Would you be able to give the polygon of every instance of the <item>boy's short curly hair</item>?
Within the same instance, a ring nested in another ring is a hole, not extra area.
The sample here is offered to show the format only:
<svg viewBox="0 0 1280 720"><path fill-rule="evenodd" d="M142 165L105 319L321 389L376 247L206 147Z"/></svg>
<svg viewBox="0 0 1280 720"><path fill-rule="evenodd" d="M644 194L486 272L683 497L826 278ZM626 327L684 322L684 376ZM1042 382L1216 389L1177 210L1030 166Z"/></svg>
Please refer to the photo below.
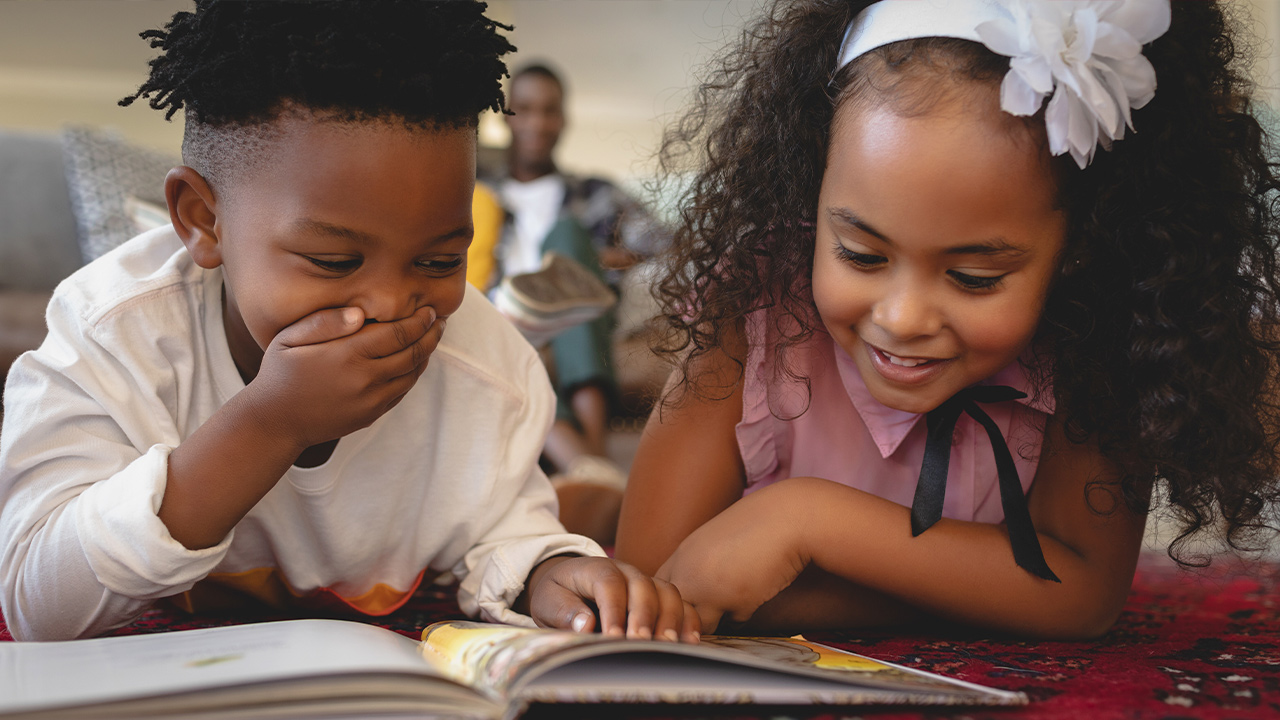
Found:
<svg viewBox="0 0 1280 720"><path fill-rule="evenodd" d="M447 129L476 127L480 111L506 109L501 82L507 71L501 56L515 49L497 30L505 27L484 16L485 3L466 0L300 0L253 2L242 0L197 0L195 12L178 12L164 28L140 34L162 53L150 62L150 77L121 106L146 98L152 108L166 111L166 120L182 109L185 113L183 157L215 186L237 167L251 165L280 115L298 111L311 112L337 122L397 121L408 126Z"/></svg>
<svg viewBox="0 0 1280 720"><path fill-rule="evenodd" d="M1160 80L1154 99L1132 115L1136 129L1081 171L1064 156L1054 160L1069 224L1060 277L1050 293L1033 347L1042 358L1042 388L1055 394L1059 417L1072 440L1091 440L1125 472L1115 491L1136 511L1146 511L1153 484L1161 485L1183 529L1169 549L1180 561L1199 562L1187 541L1204 531L1222 529L1231 548L1256 550L1274 530L1280 501L1280 407L1276 384L1280 353L1280 170L1272 160L1271 140L1250 112L1246 52L1220 2L1174 1L1170 31L1144 49ZM780 0L720 58L686 114L666 134L660 157L672 180L693 176L679 208L681 219L656 291L670 332L661 351L678 365L672 402L688 391L704 397L725 395L723 379L697 375L697 359L723 346L748 313L767 308L779 321L775 365L787 374L787 351L820 330L809 289L818 199L835 111L869 92L909 113L926 109L932 96L913 83L914 75L939 77L956 93L967 83L998 84L1009 61L967 41L929 38L887 46L835 72L843 30L870 0Z"/></svg>

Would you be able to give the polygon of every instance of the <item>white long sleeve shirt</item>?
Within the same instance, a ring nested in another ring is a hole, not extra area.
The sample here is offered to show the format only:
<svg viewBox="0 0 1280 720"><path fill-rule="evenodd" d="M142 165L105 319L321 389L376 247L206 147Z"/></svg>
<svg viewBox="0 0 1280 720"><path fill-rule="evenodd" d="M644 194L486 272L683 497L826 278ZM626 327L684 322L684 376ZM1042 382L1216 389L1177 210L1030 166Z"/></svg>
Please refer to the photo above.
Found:
<svg viewBox="0 0 1280 720"><path fill-rule="evenodd" d="M77 272L58 287L47 313L49 335L41 347L16 361L8 377L0 454L0 608L16 639L58 639L91 636L127 623L155 601L215 581L271 599L337 601L375 615L397 608L427 575L448 570L460 577L459 603L470 615L527 625L533 621L509 609L536 564L557 554L604 555L598 544L565 532L557 519L555 494L537 462L553 414L554 396L537 354L476 290L469 288L422 376L403 401L369 427L342 438L328 461L316 468L291 468L219 545L191 551L173 539L157 516L166 486L168 454L244 386L230 355L222 320L222 272L198 268L169 227L143 234Z"/></svg>

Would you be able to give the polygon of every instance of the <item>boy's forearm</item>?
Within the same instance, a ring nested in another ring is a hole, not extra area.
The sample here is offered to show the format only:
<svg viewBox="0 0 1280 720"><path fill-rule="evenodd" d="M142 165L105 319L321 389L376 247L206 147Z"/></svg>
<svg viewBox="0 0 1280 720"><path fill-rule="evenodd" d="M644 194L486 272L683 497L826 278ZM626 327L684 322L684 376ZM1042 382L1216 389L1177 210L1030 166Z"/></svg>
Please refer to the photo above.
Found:
<svg viewBox="0 0 1280 720"><path fill-rule="evenodd" d="M1043 532L1038 535L1046 560L1062 583L1039 579L1014 563L1006 530L1002 525L944 519L916 538L911 536L909 509L874 495L831 482L810 478L793 478L777 489L810 507L813 516L803 531L804 552L816 566L850 581L901 598L942 618L1033 636L1058 637L1093 637L1105 631L1115 620L1127 595L1140 543L1140 529L1129 551L1120 551L1108 557L1086 557Z"/></svg>
<svg viewBox="0 0 1280 720"><path fill-rule="evenodd" d="M212 547L222 541L230 531L279 480L305 448L255 411L253 388L246 388L216 412L170 454L166 489L158 515L174 539L189 549Z"/></svg>

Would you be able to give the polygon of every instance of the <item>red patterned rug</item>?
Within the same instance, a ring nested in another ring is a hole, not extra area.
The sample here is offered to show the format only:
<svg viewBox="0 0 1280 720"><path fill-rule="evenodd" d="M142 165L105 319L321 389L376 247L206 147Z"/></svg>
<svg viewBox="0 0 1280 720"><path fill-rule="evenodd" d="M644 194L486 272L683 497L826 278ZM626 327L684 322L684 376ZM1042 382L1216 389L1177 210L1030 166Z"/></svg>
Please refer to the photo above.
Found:
<svg viewBox="0 0 1280 720"><path fill-rule="evenodd" d="M1088 642L1023 642L972 636L831 633L809 634L808 638L870 656L998 688L1025 692L1033 702L1023 709L911 711L865 709L838 713L780 708L758 710L695 708L682 709L629 708L626 717L705 717L709 718L798 717L826 720L871 716L879 720L1007 720L1013 718L1039 720L1172 720L1184 718L1280 718L1280 563L1230 564L1224 561L1203 572L1183 573L1158 554L1142 559L1126 608L1115 627L1100 640ZM375 623L413 637L432 621L461 617L448 587L422 589L405 607ZM281 619L287 616L264 613L195 618L168 607L151 610L117 634L136 634ZM566 708L534 707L529 718L619 717L623 708L586 708L566 714ZM0 640L12 639L0 623Z"/></svg>

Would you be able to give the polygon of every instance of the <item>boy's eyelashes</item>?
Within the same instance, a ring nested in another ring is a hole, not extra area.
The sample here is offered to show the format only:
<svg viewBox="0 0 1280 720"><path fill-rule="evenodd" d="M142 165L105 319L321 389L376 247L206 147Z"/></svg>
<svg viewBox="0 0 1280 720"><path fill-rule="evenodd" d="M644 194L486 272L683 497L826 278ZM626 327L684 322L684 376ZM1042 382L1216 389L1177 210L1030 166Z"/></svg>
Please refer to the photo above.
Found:
<svg viewBox="0 0 1280 720"><path fill-rule="evenodd" d="M965 290L977 291L990 290L998 287L1007 275L1006 273L995 276L982 276L974 275L957 270L948 270L946 274ZM837 258L860 269L869 270L885 265L889 260L886 256L856 252L837 242L834 247Z"/></svg>
<svg viewBox="0 0 1280 720"><path fill-rule="evenodd" d="M303 255L304 258L319 268L333 272L348 272L358 268L362 261L358 259L329 260L313 256Z"/></svg>
<svg viewBox="0 0 1280 720"><path fill-rule="evenodd" d="M302 257L317 267L336 274L342 274L351 272L359 268L364 263L361 258L331 259L303 254ZM460 256L449 256L441 259L424 260L417 262L418 266L427 271L434 274L448 274L462 266L463 258Z"/></svg>
<svg viewBox="0 0 1280 720"><path fill-rule="evenodd" d="M418 263L425 268L436 272L445 273L459 268L463 262L461 255L447 259L424 261Z"/></svg>

